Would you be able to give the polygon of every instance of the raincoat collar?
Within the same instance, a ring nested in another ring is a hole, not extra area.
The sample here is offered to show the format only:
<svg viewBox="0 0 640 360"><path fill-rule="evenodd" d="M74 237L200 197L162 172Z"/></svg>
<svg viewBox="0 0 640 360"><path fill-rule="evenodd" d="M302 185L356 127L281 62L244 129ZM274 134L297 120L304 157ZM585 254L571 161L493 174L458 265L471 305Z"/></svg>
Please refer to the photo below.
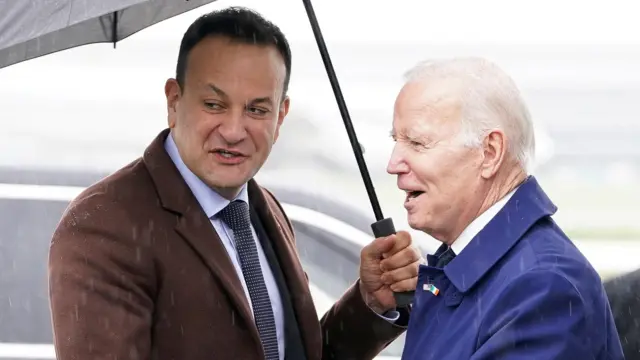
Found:
<svg viewBox="0 0 640 360"><path fill-rule="evenodd" d="M533 176L529 176L520 186L506 204L488 224L476 235L460 254L444 268L445 274L458 291L465 293L475 286L496 264L511 248L517 244L530 228L542 218L553 215L557 211L557 207L549 199Z"/></svg>

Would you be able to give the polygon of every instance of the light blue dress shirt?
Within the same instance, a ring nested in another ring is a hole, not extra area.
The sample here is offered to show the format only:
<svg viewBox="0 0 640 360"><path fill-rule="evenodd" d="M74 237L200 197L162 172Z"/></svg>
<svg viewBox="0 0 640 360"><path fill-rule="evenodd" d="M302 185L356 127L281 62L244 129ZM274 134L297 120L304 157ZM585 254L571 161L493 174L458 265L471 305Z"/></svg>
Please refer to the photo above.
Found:
<svg viewBox="0 0 640 360"><path fill-rule="evenodd" d="M220 238L225 248L241 282L248 302L252 306L248 289L242 271L238 254L236 250L232 230L217 216L218 212L225 208L230 202L213 190L188 169L181 158L173 138L170 133L165 142L165 149L197 200ZM284 360L285 349L284 326L284 315L281 298L276 280L267 260L265 253L253 227L251 226L257 248L261 268L272 306L276 328L280 360ZM235 199L249 202L246 184Z"/></svg>

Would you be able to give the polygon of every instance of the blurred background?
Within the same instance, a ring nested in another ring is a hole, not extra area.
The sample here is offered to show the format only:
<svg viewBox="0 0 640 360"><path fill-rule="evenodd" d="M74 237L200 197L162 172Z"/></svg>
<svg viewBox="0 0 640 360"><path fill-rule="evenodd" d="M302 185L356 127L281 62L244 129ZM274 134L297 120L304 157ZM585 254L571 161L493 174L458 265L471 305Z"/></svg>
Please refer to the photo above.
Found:
<svg viewBox="0 0 640 360"><path fill-rule="evenodd" d="M46 287L46 258L50 237L68 201L82 188L135 159L166 124L166 108L163 90L165 79L173 76L181 37L191 22L202 13L235 4L255 9L280 26L292 45L293 69L290 90L292 108L270 158L257 179L273 189L287 207L301 239L300 252L309 274L321 314L357 276L356 267L359 248L371 239L369 225L374 219L340 115L301 0L221 0L151 27L117 44L117 48L104 44L87 46L36 59L0 70L0 290L0 324L11 323L11 327L0 325L0 358L48 358L52 358ZM384 172L392 145L389 134L394 99L402 84L402 74L418 61L433 57L483 56L502 66L519 84L535 121L538 150L534 173L559 209L554 217L605 279L640 267L640 186L640 112L636 103L640 97L640 24L635 20L631 1L554 2L550 1L408 1L378 2L318 0L313 4L386 217L393 217L397 229L407 229L403 205L404 194L396 189L395 179ZM19 357L1 344L43 345ZM426 235L414 232L425 252L433 251L438 244ZM402 339L388 349L384 355L400 357Z"/></svg>

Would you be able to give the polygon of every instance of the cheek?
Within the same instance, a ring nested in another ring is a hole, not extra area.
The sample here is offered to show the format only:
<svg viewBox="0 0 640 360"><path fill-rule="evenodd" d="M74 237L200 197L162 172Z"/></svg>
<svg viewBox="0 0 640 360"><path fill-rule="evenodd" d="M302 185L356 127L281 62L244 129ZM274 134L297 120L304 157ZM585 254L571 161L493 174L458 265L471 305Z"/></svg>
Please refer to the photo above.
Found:
<svg viewBox="0 0 640 360"><path fill-rule="evenodd" d="M438 199L448 202L447 198L454 196L461 191L464 191L467 175L470 168L465 169L466 165L460 162L458 158L448 156L434 153L428 154L421 154L411 160L410 166L413 177L420 185L424 186L426 191L430 194L431 200L437 202Z"/></svg>
<svg viewBox="0 0 640 360"><path fill-rule="evenodd" d="M462 181L467 182L471 179L475 179L480 175L482 159L480 155L473 151L468 151L463 155L459 155L455 157L454 162L456 171L461 182Z"/></svg>
<svg viewBox="0 0 640 360"><path fill-rule="evenodd" d="M254 124L248 129L252 139L255 145L258 150L270 149L276 137L277 133L278 126L276 121L267 120L263 121L259 121Z"/></svg>
<svg viewBox="0 0 640 360"><path fill-rule="evenodd" d="M448 170L446 166L443 166L441 159L434 154L424 153L411 154L407 159L407 164L408 164L412 174L423 184L428 185L435 182L447 174Z"/></svg>
<svg viewBox="0 0 640 360"><path fill-rule="evenodd" d="M220 114L212 114L202 111L199 109L195 109L183 115L185 116L181 119L184 127L189 133L189 137L199 146L214 138L214 133L220 124L225 121L224 115Z"/></svg>

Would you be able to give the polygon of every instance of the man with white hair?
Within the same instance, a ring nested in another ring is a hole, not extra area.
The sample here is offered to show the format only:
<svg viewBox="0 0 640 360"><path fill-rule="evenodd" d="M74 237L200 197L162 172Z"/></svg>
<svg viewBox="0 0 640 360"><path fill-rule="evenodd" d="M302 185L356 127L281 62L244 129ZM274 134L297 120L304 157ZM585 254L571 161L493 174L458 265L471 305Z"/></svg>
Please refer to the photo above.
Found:
<svg viewBox="0 0 640 360"><path fill-rule="evenodd" d="M405 205L409 225L443 242L435 254L427 256L428 265L422 265L406 338L403 360L453 360L548 359L605 360L624 359L609 304L598 273L550 217L557 209L527 170L536 147L530 114L514 82L493 63L480 58L460 58L420 63L407 74L407 79L395 102L392 136L396 143L387 170L397 177L397 186L406 193ZM391 275L386 281L394 282Z"/></svg>

